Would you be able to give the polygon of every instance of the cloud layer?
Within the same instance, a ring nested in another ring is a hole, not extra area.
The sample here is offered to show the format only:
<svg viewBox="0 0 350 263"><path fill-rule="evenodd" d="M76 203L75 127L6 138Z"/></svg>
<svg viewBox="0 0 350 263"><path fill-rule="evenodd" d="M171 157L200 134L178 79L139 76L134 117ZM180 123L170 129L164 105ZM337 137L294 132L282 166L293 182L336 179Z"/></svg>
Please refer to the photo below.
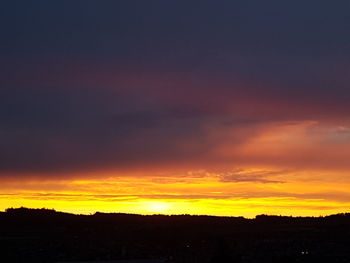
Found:
<svg viewBox="0 0 350 263"><path fill-rule="evenodd" d="M102 1L63 1L57 3L14 1L4 4L0 12L0 56L0 177L13 177L40 176L45 178L68 177L90 173L103 175L109 173L147 176L153 173L185 172L201 169L223 174L222 181L268 183L284 182L283 178L270 180L265 174L228 174L239 167L261 167L265 169L311 171L336 170L346 171L350 169L347 159L350 153L349 98L350 68L349 1L339 1L330 5L328 1L295 1L291 3L251 1L231 1L191 3L184 1L167 2L161 1Z"/></svg>

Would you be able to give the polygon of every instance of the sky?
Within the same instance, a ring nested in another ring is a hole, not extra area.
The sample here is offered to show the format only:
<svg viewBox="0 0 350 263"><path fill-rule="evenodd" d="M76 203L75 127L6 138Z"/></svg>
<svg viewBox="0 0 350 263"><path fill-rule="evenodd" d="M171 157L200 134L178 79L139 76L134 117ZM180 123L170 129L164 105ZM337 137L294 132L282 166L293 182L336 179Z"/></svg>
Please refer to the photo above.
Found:
<svg viewBox="0 0 350 263"><path fill-rule="evenodd" d="M254 217L259 214L314 216L348 212L350 207L350 86L350 1L262 1L258 0L238 1L181 1L94 0L25 1L13 0L1 4L0 17L0 210L13 207L53 208L62 211L88 214L96 211L150 214L199 214Z"/></svg>

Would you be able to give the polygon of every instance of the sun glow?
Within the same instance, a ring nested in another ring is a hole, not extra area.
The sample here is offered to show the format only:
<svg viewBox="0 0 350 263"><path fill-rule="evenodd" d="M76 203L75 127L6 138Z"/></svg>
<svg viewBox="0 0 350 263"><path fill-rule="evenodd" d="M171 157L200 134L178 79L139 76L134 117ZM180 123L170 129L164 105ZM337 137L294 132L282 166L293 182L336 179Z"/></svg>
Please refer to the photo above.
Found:
<svg viewBox="0 0 350 263"><path fill-rule="evenodd" d="M163 201L145 201L140 204L145 207L145 211L146 210L150 213L156 213L167 214L171 208L171 204Z"/></svg>
<svg viewBox="0 0 350 263"><path fill-rule="evenodd" d="M348 211L350 204L348 190L350 186L350 182L344 180L340 183L333 182L334 178L345 178L341 172L334 172L332 177L321 171L310 172L275 170L265 167L249 167L245 169L235 170L230 173L217 173L201 171L187 173L180 177L176 175L156 178L144 177L112 177L101 180L96 179L51 181L29 180L23 180L20 186L15 182L10 181L4 182L0 187L0 212L10 207L48 208L66 212L81 214L92 214L96 212L144 214L182 214L254 217L259 214L265 214L318 216ZM308 180L304 180L307 174ZM313 187L309 188L312 182Z"/></svg>

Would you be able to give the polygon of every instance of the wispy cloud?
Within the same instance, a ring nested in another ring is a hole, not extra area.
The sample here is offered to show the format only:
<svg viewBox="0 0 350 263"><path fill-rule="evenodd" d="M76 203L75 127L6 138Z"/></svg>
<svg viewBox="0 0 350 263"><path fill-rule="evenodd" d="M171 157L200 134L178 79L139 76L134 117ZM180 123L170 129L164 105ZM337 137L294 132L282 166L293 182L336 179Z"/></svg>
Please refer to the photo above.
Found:
<svg viewBox="0 0 350 263"><path fill-rule="evenodd" d="M235 170L235 171L228 173L219 174L220 181L224 182L228 182L239 183L244 182L265 183L284 183L284 181L271 179L270 178L277 175L281 175L286 172L284 171L266 171L262 170L254 171L240 169Z"/></svg>

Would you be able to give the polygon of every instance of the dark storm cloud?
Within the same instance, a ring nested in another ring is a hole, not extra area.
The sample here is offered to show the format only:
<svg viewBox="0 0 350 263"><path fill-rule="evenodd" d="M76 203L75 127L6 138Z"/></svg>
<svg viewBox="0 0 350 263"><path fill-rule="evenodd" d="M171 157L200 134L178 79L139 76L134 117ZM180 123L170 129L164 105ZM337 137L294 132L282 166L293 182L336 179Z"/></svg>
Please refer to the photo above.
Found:
<svg viewBox="0 0 350 263"><path fill-rule="evenodd" d="M228 138L239 143L252 134L242 134L241 128L249 125L251 131L256 123L281 120L344 118L350 109L348 103L349 98L350 16L350 5L348 1L289 1L199 1L63 1L11 1L2 4L0 14L0 89L0 173L63 171L109 168L144 164L179 163L204 157L208 160L211 151L223 138L211 137L207 129L231 129L239 135Z"/></svg>
<svg viewBox="0 0 350 263"><path fill-rule="evenodd" d="M97 90L83 90L78 93L74 90L63 91L59 90L31 89L25 88L18 90L10 89L1 91L0 107L1 111L1 170L7 172L16 171L37 172L42 171L87 169L99 167L118 167L129 164L153 160L161 162L167 159L185 158L193 154L189 151L185 154L181 149L181 145L189 140L201 140L202 134L200 130L202 119L188 120L181 112L174 109L167 109L145 103L139 98L107 92L101 92ZM204 150L206 146L203 140L203 146L197 146ZM113 96L113 100L109 100L108 96Z"/></svg>
<svg viewBox="0 0 350 263"><path fill-rule="evenodd" d="M271 1L221 1L217 3L210 1L174 1L170 2L160 1L105 1L101 2L88 0L82 1L13 1L3 4L1 10L2 52L55 52L72 55L87 54L91 56L97 55L116 56L123 58L139 58L174 59L179 55L183 57L210 56L219 52L256 53L265 52L277 54L314 56L335 55L348 55L348 50L350 38L348 34L349 24L349 2L339 1L331 4L327 1L295 1L291 2ZM129 52L136 51L136 55Z"/></svg>

